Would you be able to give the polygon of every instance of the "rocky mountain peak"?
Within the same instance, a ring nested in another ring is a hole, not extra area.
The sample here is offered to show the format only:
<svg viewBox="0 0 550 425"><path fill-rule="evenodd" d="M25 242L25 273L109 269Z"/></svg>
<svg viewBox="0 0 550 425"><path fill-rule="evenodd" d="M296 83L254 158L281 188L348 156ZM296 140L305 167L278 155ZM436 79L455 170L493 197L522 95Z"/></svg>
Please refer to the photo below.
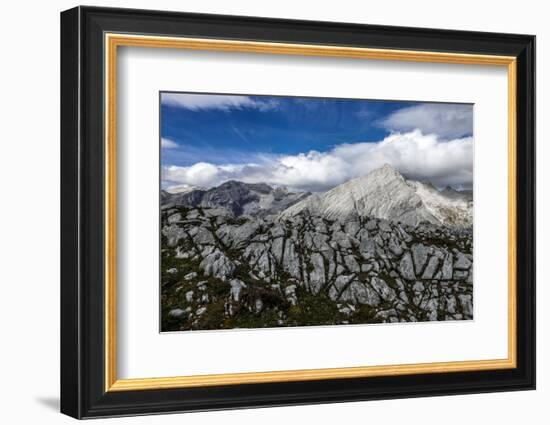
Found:
<svg viewBox="0 0 550 425"><path fill-rule="evenodd" d="M470 226L472 222L472 204L460 197L454 196L447 196L429 183L423 183L406 179L388 163L381 167L372 171L366 175L348 181L332 189L324 194L311 196L282 212L280 217L287 219L303 213L319 215L329 219L336 219L344 221L358 217L372 217L389 220L415 226L423 222L439 225L462 226Z"/></svg>
<svg viewBox="0 0 550 425"><path fill-rule="evenodd" d="M276 214L308 196L310 193L298 192L292 192L285 189L274 188L265 183L246 183L233 180L229 180L216 187L208 189L200 189L172 195L164 191L161 192L161 202L163 210L176 206L212 208L224 208L236 217L244 215L254 215L263 216Z"/></svg>
<svg viewBox="0 0 550 425"><path fill-rule="evenodd" d="M387 163L381 167L373 170L364 177L368 177L370 176L372 178L376 176L377 177L381 178L390 179L395 178L404 180L403 176L389 164Z"/></svg>
<svg viewBox="0 0 550 425"><path fill-rule="evenodd" d="M358 194L358 196L365 196L369 193L371 193L377 189L386 190L393 188L392 190L406 190L406 179L401 174L388 164L385 165L377 169L373 170L367 174L350 180L332 189L331 191L339 192L343 190L350 190Z"/></svg>
<svg viewBox="0 0 550 425"><path fill-rule="evenodd" d="M249 191L257 191L263 193L268 193L273 191L272 187L265 183L247 183L239 181L233 180L229 180L216 187L211 189L213 191L218 191L218 192L234 190Z"/></svg>

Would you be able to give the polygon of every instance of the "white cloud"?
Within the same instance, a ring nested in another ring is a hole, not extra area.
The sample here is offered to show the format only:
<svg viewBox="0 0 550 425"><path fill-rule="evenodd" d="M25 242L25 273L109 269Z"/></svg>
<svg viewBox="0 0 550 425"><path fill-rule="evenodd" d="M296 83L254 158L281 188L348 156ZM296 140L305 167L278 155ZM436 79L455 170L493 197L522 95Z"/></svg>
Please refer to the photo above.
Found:
<svg viewBox="0 0 550 425"><path fill-rule="evenodd" d="M182 184L197 186L210 186L216 184L220 177L221 167L208 163L200 162L188 167L168 166L163 169L163 179Z"/></svg>
<svg viewBox="0 0 550 425"><path fill-rule="evenodd" d="M473 133L473 106L464 104L437 104L423 104L400 109L381 121L380 124L385 128L389 130L403 132L411 131L415 129L419 129L425 134L436 134L441 137L446 139L462 137Z"/></svg>
<svg viewBox="0 0 550 425"><path fill-rule="evenodd" d="M407 133L394 133L380 142L347 144L338 145L330 151L322 153L314 151L293 155L260 157L256 163L215 165L210 163L200 162L188 167L167 166L162 169L163 185L187 184L195 186L211 187L232 179L251 183L260 182L288 187L300 190L321 191L327 190L352 178L361 176L388 163L407 177L412 179L431 182L437 186L471 187L473 176L473 138L467 137L445 141L432 134L428 136L417 130Z"/></svg>
<svg viewBox="0 0 550 425"><path fill-rule="evenodd" d="M160 102L164 105L174 106L196 111L197 110L216 109L226 111L233 109L256 109L262 111L272 110L278 107L277 101L273 99L259 100L253 99L247 96L225 95L199 94L175 93L162 93Z"/></svg>
<svg viewBox="0 0 550 425"><path fill-rule="evenodd" d="M201 187L186 185L188 184L180 184L182 185L178 185L170 186L163 189L169 193L173 193L171 194L179 193L183 193L188 192L192 190L200 188Z"/></svg>
<svg viewBox="0 0 550 425"><path fill-rule="evenodd" d="M166 138L162 138L161 141L161 148L164 149L176 149L180 146L177 143L170 139Z"/></svg>

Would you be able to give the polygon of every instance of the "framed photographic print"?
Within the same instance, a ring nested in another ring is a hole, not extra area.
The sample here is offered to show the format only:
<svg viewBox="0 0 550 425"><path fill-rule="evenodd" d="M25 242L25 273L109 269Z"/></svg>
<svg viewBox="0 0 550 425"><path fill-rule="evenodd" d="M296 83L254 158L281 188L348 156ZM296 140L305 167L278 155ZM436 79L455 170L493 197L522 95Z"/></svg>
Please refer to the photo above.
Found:
<svg viewBox="0 0 550 425"><path fill-rule="evenodd" d="M62 165L61 412L79 418L532 389L535 385L535 235L534 36L88 7L78 7L61 13L61 161Z"/></svg>

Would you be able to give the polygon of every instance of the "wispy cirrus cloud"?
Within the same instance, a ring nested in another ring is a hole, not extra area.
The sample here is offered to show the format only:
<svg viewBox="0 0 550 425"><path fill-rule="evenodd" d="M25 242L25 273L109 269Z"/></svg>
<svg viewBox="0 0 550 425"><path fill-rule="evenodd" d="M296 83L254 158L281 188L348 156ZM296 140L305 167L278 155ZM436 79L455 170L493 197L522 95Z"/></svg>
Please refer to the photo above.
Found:
<svg viewBox="0 0 550 425"><path fill-rule="evenodd" d="M468 104L422 104L404 108L396 111L380 121L379 124L384 128L391 131L406 132L418 129L425 134L435 134L442 138L448 139L461 137L471 135L473 130L473 106Z"/></svg>
<svg viewBox="0 0 550 425"><path fill-rule="evenodd" d="M387 163L409 178L425 181L429 181L438 186L471 187L473 176L473 137L465 137L448 140L443 139L434 134L423 134L419 129L405 133L394 133L377 142L367 143L339 144L327 152L311 151L294 155L258 155L253 162L241 163L214 164L202 161L186 167L176 166L165 166L162 170L163 187L167 187L184 184L196 186L212 187L232 179L251 183L260 182L293 188L298 190L325 191L352 178L359 177Z"/></svg>
<svg viewBox="0 0 550 425"><path fill-rule="evenodd" d="M176 142L168 138L162 138L161 141L161 148L164 149L177 149L179 146Z"/></svg>
<svg viewBox="0 0 550 425"><path fill-rule="evenodd" d="M369 120L373 118L375 116L375 112L373 110L365 108L361 108L363 109L359 109L355 114L358 118L365 120Z"/></svg>
<svg viewBox="0 0 550 425"><path fill-rule="evenodd" d="M269 98L264 99L256 97L233 95L192 94L186 93L161 93L161 101L162 105L172 106L186 109L194 111L205 110L217 110L228 111L234 109L254 109L262 111L274 110L278 107L277 99Z"/></svg>
<svg viewBox="0 0 550 425"><path fill-rule="evenodd" d="M258 163L267 160L267 157L273 157L274 155L270 153L261 153L243 149L237 149L230 147L211 145L207 143L196 144L177 141L178 147L173 149L163 149L162 154L162 164L189 166L201 162L205 162L218 165L231 163L235 164ZM242 146L249 146L244 144Z"/></svg>

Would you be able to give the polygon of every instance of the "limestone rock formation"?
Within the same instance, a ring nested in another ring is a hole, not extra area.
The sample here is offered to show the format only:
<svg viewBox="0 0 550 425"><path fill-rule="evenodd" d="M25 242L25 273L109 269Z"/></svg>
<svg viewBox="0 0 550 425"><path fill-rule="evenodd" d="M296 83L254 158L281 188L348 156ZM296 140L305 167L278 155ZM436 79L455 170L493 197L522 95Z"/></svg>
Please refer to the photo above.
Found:
<svg viewBox="0 0 550 425"><path fill-rule="evenodd" d="M387 165L363 177L349 181L324 194L308 194L271 187L265 184L249 184L231 181L209 190L184 190L178 193L161 192L161 298L163 330L213 329L448 320L473 319L473 267L472 194L447 188L441 191L428 184L408 180Z"/></svg>
<svg viewBox="0 0 550 425"><path fill-rule="evenodd" d="M385 220L357 218L344 223L303 212L286 221L252 217L242 221L229 217L223 210L179 207L162 211L162 263L163 329L170 330L335 324L472 319L472 228L454 228L425 223L415 227Z"/></svg>

